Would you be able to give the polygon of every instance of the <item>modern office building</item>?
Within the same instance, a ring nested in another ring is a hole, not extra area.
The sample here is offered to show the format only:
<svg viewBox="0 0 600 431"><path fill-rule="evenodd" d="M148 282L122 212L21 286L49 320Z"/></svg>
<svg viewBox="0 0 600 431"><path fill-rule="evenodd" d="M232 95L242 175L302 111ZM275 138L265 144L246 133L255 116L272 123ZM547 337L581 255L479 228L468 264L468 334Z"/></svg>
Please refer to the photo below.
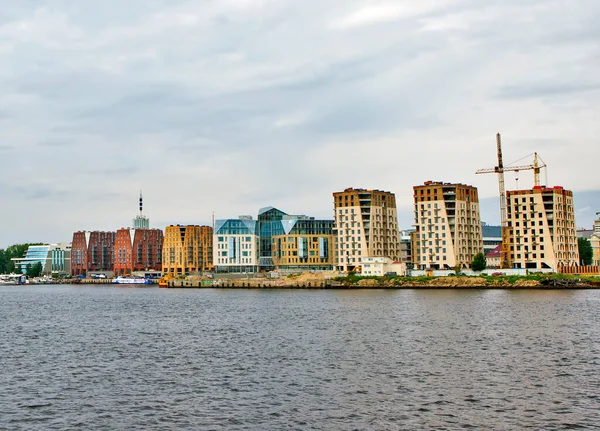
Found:
<svg viewBox="0 0 600 431"><path fill-rule="evenodd" d="M213 252L213 262L218 272L246 272L269 271L276 269L321 270L333 269L334 258L332 228L333 220L316 220L312 217L301 215L290 215L276 208L270 206L259 209L257 221L250 216L241 216L237 219L217 220L215 228Z"/></svg>
<svg viewBox="0 0 600 431"><path fill-rule="evenodd" d="M42 264L42 274L46 275L57 274L70 274L71 270L71 243L59 243L60 244L33 245L29 246L24 258L11 258L15 263L15 267L19 269L24 275L28 268L32 267L38 263Z"/></svg>
<svg viewBox="0 0 600 431"><path fill-rule="evenodd" d="M404 230L400 231L400 240L401 252L400 261L406 263L413 263L413 248L411 238L414 231L416 230L412 229Z"/></svg>
<svg viewBox="0 0 600 431"><path fill-rule="evenodd" d="M258 234L260 239L258 252L259 256L258 264L261 269L267 271L275 269L275 263L273 257L273 236L280 235L284 232L282 222L283 218L289 214L271 206L259 209L257 221Z"/></svg>
<svg viewBox="0 0 600 431"><path fill-rule="evenodd" d="M332 270L335 265L335 246L333 232L334 220L315 220L314 218L300 215L287 215L271 230L271 252L274 265L277 270L288 269L305 271L310 270Z"/></svg>
<svg viewBox="0 0 600 431"><path fill-rule="evenodd" d="M180 275L184 275L192 273L198 273L210 269L207 260L210 255L210 241L207 242L206 235L212 236L212 228L207 226L191 225L172 225L165 228L164 238L162 252L162 272L165 274Z"/></svg>
<svg viewBox="0 0 600 431"><path fill-rule="evenodd" d="M213 261L216 272L251 273L259 271L259 252L260 242L258 232L258 222L250 216L241 216L236 219L232 219L216 220L213 241Z"/></svg>
<svg viewBox="0 0 600 431"><path fill-rule="evenodd" d="M477 188L462 184L427 181L422 185L413 187L414 193L414 215L416 231L414 237L414 259L416 266L420 269L453 269L457 266L468 269L476 254L484 251L482 237L482 227L480 219L479 204Z"/></svg>
<svg viewBox="0 0 600 431"><path fill-rule="evenodd" d="M86 276L95 272L114 272L114 254L115 232L87 231L74 232L72 243L71 256L71 274L74 276Z"/></svg>
<svg viewBox="0 0 600 431"><path fill-rule="evenodd" d="M482 234L484 253L486 255L490 252L494 250L500 245L502 244L502 226L488 225L484 222L482 222Z"/></svg>
<svg viewBox="0 0 600 431"><path fill-rule="evenodd" d="M401 251L395 195L386 191L348 188L342 192L333 192L335 222L334 233L336 240L336 261L338 270L350 272L360 270L361 262L363 257L386 257L394 261L398 261L401 255Z"/></svg>
<svg viewBox="0 0 600 431"><path fill-rule="evenodd" d="M551 269L556 270L561 267L579 266L579 257L572 192L559 186L551 188L541 186L537 186L530 190L507 191L507 235L508 264L514 268L543 269Z"/></svg>

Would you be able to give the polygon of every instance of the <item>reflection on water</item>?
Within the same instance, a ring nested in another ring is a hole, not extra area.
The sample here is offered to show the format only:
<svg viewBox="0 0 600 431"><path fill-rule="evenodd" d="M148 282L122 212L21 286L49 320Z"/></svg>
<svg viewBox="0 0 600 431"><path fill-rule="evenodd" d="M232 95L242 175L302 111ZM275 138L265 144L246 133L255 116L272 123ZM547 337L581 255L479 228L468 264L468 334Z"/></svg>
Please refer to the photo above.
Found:
<svg viewBox="0 0 600 431"><path fill-rule="evenodd" d="M599 428L600 300L599 291L417 290L312 291L300 290L176 290L103 287L29 286L0 288L0 339L2 374L0 381L0 429L20 430L83 429L275 429L547 429Z"/></svg>

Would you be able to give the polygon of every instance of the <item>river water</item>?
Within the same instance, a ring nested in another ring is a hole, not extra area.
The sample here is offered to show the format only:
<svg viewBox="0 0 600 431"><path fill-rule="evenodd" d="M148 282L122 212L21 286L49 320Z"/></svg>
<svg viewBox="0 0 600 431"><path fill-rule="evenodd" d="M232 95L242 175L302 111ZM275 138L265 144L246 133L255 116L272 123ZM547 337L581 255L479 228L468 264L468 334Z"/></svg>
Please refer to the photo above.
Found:
<svg viewBox="0 0 600 431"><path fill-rule="evenodd" d="M180 290L102 286L17 286L0 288L0 429L13 430L293 430L544 429L600 429L600 291L588 290L350 290Z"/></svg>

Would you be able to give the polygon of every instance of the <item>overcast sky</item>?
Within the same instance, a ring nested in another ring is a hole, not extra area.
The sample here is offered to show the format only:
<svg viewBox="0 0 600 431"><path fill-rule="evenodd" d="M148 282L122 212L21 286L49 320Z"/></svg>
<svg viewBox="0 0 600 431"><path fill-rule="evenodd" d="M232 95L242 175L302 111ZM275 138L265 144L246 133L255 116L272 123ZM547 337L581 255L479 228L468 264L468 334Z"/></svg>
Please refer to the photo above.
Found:
<svg viewBox="0 0 600 431"><path fill-rule="evenodd" d="M548 165L548 182L577 191L600 191L598 170L600 122L600 2L596 0L425 0L415 1L301 0L113 0L91 1L53 0L1 0L0 23L0 247L17 242L71 240L73 230L113 230L129 225L136 212L138 190L144 189L145 211L154 227L180 223L210 223L213 210L218 219L256 213L260 207L271 205L288 212L333 218L332 192L349 187L376 188L396 192L401 228L412 224L412 186L431 179L477 185L481 199L498 195L495 175L474 175L475 170L496 165L495 133L501 131L506 164L537 151ZM578 203L578 225L589 224L600 205L597 201ZM532 172L520 172L519 187L531 186ZM481 217L496 222L499 215L492 210ZM507 188L515 188L515 175L507 174Z"/></svg>

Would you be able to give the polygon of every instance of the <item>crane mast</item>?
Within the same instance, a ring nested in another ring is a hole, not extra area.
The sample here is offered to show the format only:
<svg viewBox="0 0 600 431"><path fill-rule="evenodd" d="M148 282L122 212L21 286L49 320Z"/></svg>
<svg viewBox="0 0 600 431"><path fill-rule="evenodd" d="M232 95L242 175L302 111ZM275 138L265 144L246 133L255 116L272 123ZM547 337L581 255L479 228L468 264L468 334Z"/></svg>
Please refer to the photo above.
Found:
<svg viewBox="0 0 600 431"><path fill-rule="evenodd" d="M498 166L495 168L498 174L498 179L500 200L501 230L502 238L501 255L500 259L501 263L501 268L510 268L509 255L509 232L507 224L507 207L505 187L505 181L503 159L500 133L496 133Z"/></svg>
<svg viewBox="0 0 600 431"><path fill-rule="evenodd" d="M500 199L501 225L503 229L506 225L507 221L506 197L505 188L505 182L503 160L501 144L501 137L499 132L496 135L498 164L495 170L498 174L498 179Z"/></svg>

